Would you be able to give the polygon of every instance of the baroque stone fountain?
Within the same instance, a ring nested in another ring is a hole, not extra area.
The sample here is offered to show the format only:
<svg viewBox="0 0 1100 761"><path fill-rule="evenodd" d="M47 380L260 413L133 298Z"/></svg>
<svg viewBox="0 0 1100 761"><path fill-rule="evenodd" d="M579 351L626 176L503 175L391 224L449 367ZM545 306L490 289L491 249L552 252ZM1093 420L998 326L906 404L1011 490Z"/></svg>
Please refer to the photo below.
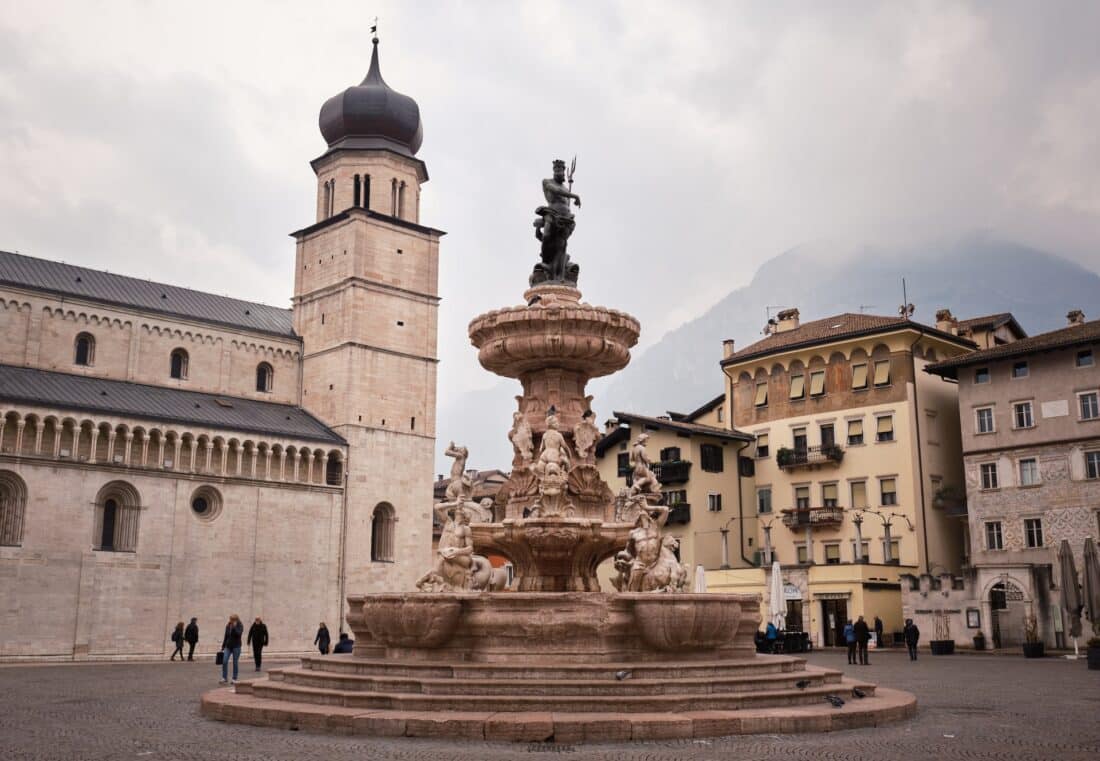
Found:
<svg viewBox="0 0 1100 761"><path fill-rule="evenodd" d="M761 623L758 595L686 593L687 574L676 558L676 539L661 532L668 514L641 435L631 447L632 486L614 496L595 466L594 451L598 437L587 381L625 368L640 331L639 321L624 313L582 302L566 243L576 224L571 205L581 206L563 162L555 161L553 178L542 181L547 204L536 209L535 230L542 249L522 303L474 317L468 332L485 369L522 382L509 436L514 451L513 470L493 505L473 502L465 468L468 451L451 443L446 453L456 459L445 500L434 507L444 524L434 565L417 581L417 592L350 595L348 622L356 637L353 655L304 658L299 666L270 671L267 677L205 694L201 707L205 716L244 723L370 734L566 742L708 736L754 732L817 731L868 725L913 714L913 696L845 678L837 671L810 667L799 657L755 654L754 635ZM507 557L515 570L511 590L489 564L488 553ZM600 591L596 567L613 557L615 590Z"/></svg>

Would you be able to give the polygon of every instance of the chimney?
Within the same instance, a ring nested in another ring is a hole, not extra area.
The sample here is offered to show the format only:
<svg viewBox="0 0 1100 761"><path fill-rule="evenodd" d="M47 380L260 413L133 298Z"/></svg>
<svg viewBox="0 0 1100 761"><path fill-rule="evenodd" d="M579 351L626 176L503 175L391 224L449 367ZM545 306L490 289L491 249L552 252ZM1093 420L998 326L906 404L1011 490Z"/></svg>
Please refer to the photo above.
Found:
<svg viewBox="0 0 1100 761"><path fill-rule="evenodd" d="M1068 325L1072 326L1075 325L1082 325L1085 321L1085 316L1082 310L1078 309L1070 310L1067 315Z"/></svg>
<svg viewBox="0 0 1100 761"><path fill-rule="evenodd" d="M936 329L940 331L954 335L959 335L958 319L953 316L950 309L945 308L936 311Z"/></svg>
<svg viewBox="0 0 1100 761"><path fill-rule="evenodd" d="M790 331L798 328L800 323L799 316L799 310L795 308L780 310L777 316L777 323L775 327L775 332L780 333Z"/></svg>
<svg viewBox="0 0 1100 761"><path fill-rule="evenodd" d="M735 343L734 339L726 339L722 341L723 351L723 358L728 358L732 356L735 352Z"/></svg>
<svg viewBox="0 0 1100 761"><path fill-rule="evenodd" d="M610 418L605 421L605 435L608 435L614 432L619 426L619 421L615 418Z"/></svg>

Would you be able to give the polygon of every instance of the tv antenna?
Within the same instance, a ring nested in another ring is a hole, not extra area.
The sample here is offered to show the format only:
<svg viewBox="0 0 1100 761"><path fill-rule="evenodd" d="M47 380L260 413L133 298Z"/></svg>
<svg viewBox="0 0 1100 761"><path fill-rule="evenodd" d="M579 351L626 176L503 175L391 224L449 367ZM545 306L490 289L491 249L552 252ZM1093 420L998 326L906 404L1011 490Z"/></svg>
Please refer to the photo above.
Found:
<svg viewBox="0 0 1100 761"><path fill-rule="evenodd" d="M772 317L772 310L782 310L787 309L790 307L779 305L766 305L766 323L764 329L760 332L765 335L770 335L774 330L775 323Z"/></svg>
<svg viewBox="0 0 1100 761"><path fill-rule="evenodd" d="M904 319L909 320L915 312L915 306L908 301L906 285L906 280L902 277L903 299L902 305L899 308L899 316Z"/></svg>

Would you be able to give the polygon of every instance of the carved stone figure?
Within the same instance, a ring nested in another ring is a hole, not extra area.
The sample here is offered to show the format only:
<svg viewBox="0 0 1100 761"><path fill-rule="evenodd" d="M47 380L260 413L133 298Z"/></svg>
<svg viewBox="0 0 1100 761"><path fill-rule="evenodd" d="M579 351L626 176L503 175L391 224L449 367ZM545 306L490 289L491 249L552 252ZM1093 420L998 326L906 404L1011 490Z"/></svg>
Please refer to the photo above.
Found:
<svg viewBox="0 0 1100 761"><path fill-rule="evenodd" d="M564 477L570 465L571 457L569 446L564 437L558 429L559 424L556 414L550 412L547 416L546 421L547 429L543 434L540 449L539 459L534 468L537 475L541 477L555 471Z"/></svg>
<svg viewBox="0 0 1100 761"><path fill-rule="evenodd" d="M475 591L501 591L505 589L508 583L507 572L506 568L494 568L488 559L480 555L474 555L472 564L470 588Z"/></svg>
<svg viewBox="0 0 1100 761"><path fill-rule="evenodd" d="M469 515L463 507L447 508L451 521L445 524L439 542L436 562L432 569L416 582L416 586L420 591L431 592L459 591L470 588L473 553Z"/></svg>
<svg viewBox="0 0 1100 761"><path fill-rule="evenodd" d="M556 463L552 462L545 466L538 476L538 495L529 512L529 516L535 518L542 518L559 516L566 517L574 517L576 510L567 493L568 473Z"/></svg>
<svg viewBox="0 0 1100 761"><path fill-rule="evenodd" d="M508 436L514 448L515 453L519 460L519 464L527 465L533 460L533 435L532 430L524 415L521 411L516 411L513 415L513 426Z"/></svg>
<svg viewBox="0 0 1100 761"><path fill-rule="evenodd" d="M444 454L449 457L454 458L450 474L450 480L445 493L445 502L450 503L462 503L470 500L472 494L473 486L471 479L466 475L466 463L469 455L467 447L457 447L452 440Z"/></svg>
<svg viewBox="0 0 1100 761"><path fill-rule="evenodd" d="M567 179L564 161L554 160L553 165L553 177L542 180L543 192L547 205L536 208L535 237L542 243L540 255L541 262L536 264L530 279L531 287L544 282L554 282L576 284L579 271L578 265L570 263L566 250L568 240L575 227L575 219L570 207L571 200L579 208L581 204L579 196L571 192L572 180L572 170L566 186Z"/></svg>
<svg viewBox="0 0 1100 761"><path fill-rule="evenodd" d="M633 476L631 490L631 495L644 495L648 498L655 497L660 498L660 484L650 466L650 461L646 452L646 447L649 437L648 433L642 432L637 438L631 450L630 457L630 463L633 469Z"/></svg>
<svg viewBox="0 0 1100 761"><path fill-rule="evenodd" d="M578 460L594 464L595 458L594 448L600 437L600 432L593 422L594 414L591 410L587 410L583 413L581 421L577 423L573 430L575 452Z"/></svg>
<svg viewBox="0 0 1100 761"><path fill-rule="evenodd" d="M611 580L617 591L644 592L681 592L685 590L688 573L676 558L679 541L676 537L662 535L661 528L668 516L668 508L664 506L645 507L638 512L634 527L630 533L627 547L616 555L613 563L618 575Z"/></svg>

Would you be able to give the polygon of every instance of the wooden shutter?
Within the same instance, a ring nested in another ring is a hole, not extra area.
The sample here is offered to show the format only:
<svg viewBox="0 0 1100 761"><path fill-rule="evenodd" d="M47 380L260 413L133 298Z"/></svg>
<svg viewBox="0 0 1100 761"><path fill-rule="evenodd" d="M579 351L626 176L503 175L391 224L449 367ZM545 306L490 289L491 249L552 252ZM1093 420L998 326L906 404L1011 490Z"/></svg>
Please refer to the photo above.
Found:
<svg viewBox="0 0 1100 761"><path fill-rule="evenodd" d="M756 388L755 398L754 402L755 406L762 406L767 404L768 390L768 386L766 382L762 383L757 383Z"/></svg>
<svg viewBox="0 0 1100 761"><path fill-rule="evenodd" d="M852 508L859 509L865 509L867 506L867 501L866 482L859 481L851 483Z"/></svg>
<svg viewBox="0 0 1100 761"><path fill-rule="evenodd" d="M892 416L884 416L877 419L877 432L881 434L893 433Z"/></svg>
<svg viewBox="0 0 1100 761"><path fill-rule="evenodd" d="M838 488L837 484L826 484L822 486L823 500L838 500Z"/></svg>
<svg viewBox="0 0 1100 761"><path fill-rule="evenodd" d="M863 435L863 420L853 420L848 422L848 437L858 437Z"/></svg>
<svg viewBox="0 0 1100 761"><path fill-rule="evenodd" d="M790 397L792 399L803 398L805 391L805 379L803 375L798 375L791 378Z"/></svg>
<svg viewBox="0 0 1100 761"><path fill-rule="evenodd" d="M853 372L852 389L866 388L867 384L867 364L858 364L853 366Z"/></svg>
<svg viewBox="0 0 1100 761"><path fill-rule="evenodd" d="M824 394L824 389L825 373L822 371L811 373L811 387L810 392L811 396L816 396Z"/></svg>
<svg viewBox="0 0 1100 761"><path fill-rule="evenodd" d="M874 376L874 385L881 386L889 384L890 380L890 360L875 361Z"/></svg>

